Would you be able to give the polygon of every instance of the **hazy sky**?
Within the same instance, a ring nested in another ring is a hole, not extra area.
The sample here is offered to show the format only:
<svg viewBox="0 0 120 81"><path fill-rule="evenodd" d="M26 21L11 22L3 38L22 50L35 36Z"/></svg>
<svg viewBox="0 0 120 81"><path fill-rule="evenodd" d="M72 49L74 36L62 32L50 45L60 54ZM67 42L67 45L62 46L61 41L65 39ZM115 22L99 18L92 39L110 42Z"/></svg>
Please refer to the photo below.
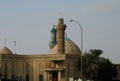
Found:
<svg viewBox="0 0 120 81"><path fill-rule="evenodd" d="M77 21L82 25L83 31L84 36L83 37L84 42L83 44L84 48L84 52L86 48L86 50L95 49L100 49L104 51L105 52L101 55L103 56L110 59L113 63L120 63L120 11L120 0L0 0L0 48L5 47L4 40L6 40L6 46L10 48L14 53L15 51L13 40L14 41L15 39L17 45L16 52L19 54L46 54L50 52L49 47L50 35L50 31L53 26L53 24L57 24L57 21L60 16L60 12L61 13L61 17L63 17L65 22L68 26L66 31L69 38L72 40L80 47L80 43L81 39L80 34L80 29L78 25L78 24L68 21L72 19Z"/></svg>

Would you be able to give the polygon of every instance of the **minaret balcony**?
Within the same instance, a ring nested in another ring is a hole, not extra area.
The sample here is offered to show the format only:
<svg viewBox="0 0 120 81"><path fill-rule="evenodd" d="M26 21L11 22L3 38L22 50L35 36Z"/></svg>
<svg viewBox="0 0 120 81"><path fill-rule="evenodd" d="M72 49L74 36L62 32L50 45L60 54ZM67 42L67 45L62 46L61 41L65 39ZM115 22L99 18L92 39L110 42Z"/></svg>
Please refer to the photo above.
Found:
<svg viewBox="0 0 120 81"><path fill-rule="evenodd" d="M65 55L63 54L51 54L50 57L49 61L50 60L52 62L60 62L65 61Z"/></svg>

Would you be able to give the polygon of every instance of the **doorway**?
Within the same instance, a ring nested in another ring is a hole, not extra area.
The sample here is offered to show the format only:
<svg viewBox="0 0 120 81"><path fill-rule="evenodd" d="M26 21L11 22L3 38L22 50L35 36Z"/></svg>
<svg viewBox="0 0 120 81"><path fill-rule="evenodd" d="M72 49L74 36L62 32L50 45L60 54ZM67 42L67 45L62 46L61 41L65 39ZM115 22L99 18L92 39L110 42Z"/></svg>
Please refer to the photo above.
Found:
<svg viewBox="0 0 120 81"><path fill-rule="evenodd" d="M56 71L52 72L52 81L58 81L58 73L59 72Z"/></svg>

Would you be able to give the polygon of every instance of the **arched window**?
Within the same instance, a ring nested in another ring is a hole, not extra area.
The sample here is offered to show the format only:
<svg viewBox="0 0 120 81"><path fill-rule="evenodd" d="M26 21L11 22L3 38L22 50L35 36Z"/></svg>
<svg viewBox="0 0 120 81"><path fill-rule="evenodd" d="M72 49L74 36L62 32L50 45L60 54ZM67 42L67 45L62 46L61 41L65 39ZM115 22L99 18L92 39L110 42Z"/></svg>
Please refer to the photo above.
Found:
<svg viewBox="0 0 120 81"><path fill-rule="evenodd" d="M43 81L43 77L40 73L39 77L39 81Z"/></svg>

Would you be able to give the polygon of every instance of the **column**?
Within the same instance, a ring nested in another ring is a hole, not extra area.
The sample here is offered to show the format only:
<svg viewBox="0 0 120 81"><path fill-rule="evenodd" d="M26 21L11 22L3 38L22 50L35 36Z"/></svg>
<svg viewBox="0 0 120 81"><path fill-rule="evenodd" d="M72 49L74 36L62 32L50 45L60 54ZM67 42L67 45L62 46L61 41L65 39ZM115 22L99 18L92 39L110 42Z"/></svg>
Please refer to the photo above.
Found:
<svg viewBox="0 0 120 81"><path fill-rule="evenodd" d="M58 81L61 81L61 71L58 71Z"/></svg>
<svg viewBox="0 0 120 81"><path fill-rule="evenodd" d="M44 78L43 76L44 80L44 81L48 81L47 77L48 79L47 74L47 72L45 70L44 74Z"/></svg>

